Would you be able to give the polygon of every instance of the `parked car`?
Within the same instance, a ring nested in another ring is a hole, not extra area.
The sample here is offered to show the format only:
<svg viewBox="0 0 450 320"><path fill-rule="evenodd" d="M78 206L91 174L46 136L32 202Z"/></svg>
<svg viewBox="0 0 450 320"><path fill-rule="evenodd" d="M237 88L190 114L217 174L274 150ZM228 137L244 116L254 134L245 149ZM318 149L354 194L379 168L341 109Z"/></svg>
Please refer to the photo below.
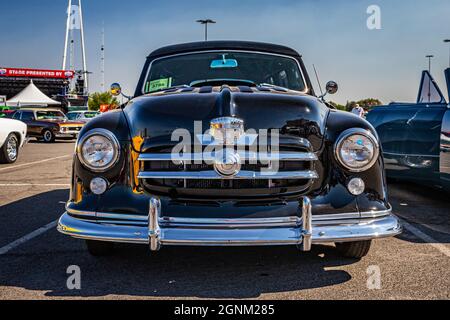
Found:
<svg viewBox="0 0 450 320"><path fill-rule="evenodd" d="M101 112L91 111L71 111L73 112L68 112L66 115L69 120L72 121L77 121L85 123L89 122L91 120L101 114L99 113Z"/></svg>
<svg viewBox="0 0 450 320"><path fill-rule="evenodd" d="M83 122L75 121L69 121L62 111L56 109L42 108L22 108L14 113L13 118L14 119L20 120L26 123L28 127L28 137L34 137L47 143L53 142L57 139L76 139L84 124Z"/></svg>
<svg viewBox="0 0 450 320"><path fill-rule="evenodd" d="M316 96L301 56L293 49L271 44L231 41L213 41L170 46L155 51L147 58L133 99L119 110L112 111L90 121L81 131L74 158L71 195L58 226L59 232L86 240L88 251L94 255L110 254L115 242L147 244L153 252L166 245L221 246L294 245L308 252L314 243L335 243L339 252L348 257L360 258L368 254L372 239L395 236L401 232L401 226L388 201L383 163L375 130L367 121L349 113L335 110ZM326 87L329 94L337 92L337 83L329 82Z"/></svg>
<svg viewBox="0 0 450 320"><path fill-rule="evenodd" d="M387 106L376 107L369 113L367 119L376 129L380 138L388 177L395 179L412 181L423 184L440 187L450 191L450 108L439 86L428 71L423 71L422 78L416 103L393 103ZM445 71L447 82L450 95L450 68Z"/></svg>
<svg viewBox="0 0 450 320"><path fill-rule="evenodd" d="M9 119L0 118L0 163L12 163L16 162L19 154L20 149L24 144L26 140L27 128L26 124L20 121Z"/></svg>
<svg viewBox="0 0 450 320"><path fill-rule="evenodd" d="M0 108L0 118L11 118L15 112L15 110L11 110L8 108Z"/></svg>

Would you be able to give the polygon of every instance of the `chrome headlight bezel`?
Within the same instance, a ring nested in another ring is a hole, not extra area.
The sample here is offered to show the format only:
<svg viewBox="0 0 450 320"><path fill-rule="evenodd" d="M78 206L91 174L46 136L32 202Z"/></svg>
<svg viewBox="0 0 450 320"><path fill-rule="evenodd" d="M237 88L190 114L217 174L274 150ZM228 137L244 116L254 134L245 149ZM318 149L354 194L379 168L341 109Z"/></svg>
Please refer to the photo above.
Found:
<svg viewBox="0 0 450 320"><path fill-rule="evenodd" d="M339 137L336 142L334 147L334 151L335 157L340 165L351 172L358 173L366 171L373 167L373 166L377 161L379 157L380 153L380 148L378 140L370 131L360 128L352 128L343 132ZM354 135L360 135L366 137L373 145L373 157L368 163L361 167L352 167L342 159L340 152L343 144L347 139Z"/></svg>
<svg viewBox="0 0 450 320"><path fill-rule="evenodd" d="M77 144L76 149L77 156L82 165L92 172L100 173L98 172L104 172L110 169L116 165L120 158L120 145L118 140L114 134L110 131L105 129L97 128L98 129L93 129L89 131L84 135L80 138ZM83 146L86 141L93 136L101 136L106 139L110 141L113 147L114 151L114 155L111 160L108 164L102 167L94 167L84 158L83 153Z"/></svg>

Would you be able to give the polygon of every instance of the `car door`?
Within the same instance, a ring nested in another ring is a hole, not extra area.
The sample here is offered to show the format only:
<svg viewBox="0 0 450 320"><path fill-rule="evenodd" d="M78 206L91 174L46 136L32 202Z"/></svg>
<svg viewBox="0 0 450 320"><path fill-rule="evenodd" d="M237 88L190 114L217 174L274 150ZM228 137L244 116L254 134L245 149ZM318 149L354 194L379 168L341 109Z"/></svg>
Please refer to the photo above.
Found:
<svg viewBox="0 0 450 320"><path fill-rule="evenodd" d="M36 125L36 121L35 116L33 111L23 110L22 109L20 120L25 123L27 124L28 130L28 135L31 136L36 136L40 135L40 131L38 126Z"/></svg>
<svg viewBox="0 0 450 320"><path fill-rule="evenodd" d="M441 135L440 165L441 179L443 179L443 182L450 186L450 108L445 114L442 125Z"/></svg>
<svg viewBox="0 0 450 320"><path fill-rule="evenodd" d="M424 70L416 103L394 103L385 107L379 107L370 112L367 119L373 124L379 135L382 144L388 176L396 178L410 178L416 180L434 180L439 179L439 167L441 131L442 121L447 110L447 104L443 95L436 83L428 71Z"/></svg>
<svg viewBox="0 0 450 320"><path fill-rule="evenodd" d="M443 118L442 124L440 146L440 172L441 176L442 184L446 189L450 190L450 103L446 112ZM448 94L450 98L450 68L445 70Z"/></svg>

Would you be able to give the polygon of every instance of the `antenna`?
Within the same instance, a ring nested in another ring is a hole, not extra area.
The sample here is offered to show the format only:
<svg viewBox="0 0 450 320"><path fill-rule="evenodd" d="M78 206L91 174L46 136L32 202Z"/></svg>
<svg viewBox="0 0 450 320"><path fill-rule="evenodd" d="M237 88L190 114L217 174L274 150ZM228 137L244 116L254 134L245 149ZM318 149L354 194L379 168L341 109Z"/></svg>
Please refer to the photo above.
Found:
<svg viewBox="0 0 450 320"><path fill-rule="evenodd" d="M321 86L320 80L318 74L318 73L314 64L313 63L313 67L315 74L318 84L321 94L322 97L324 94L324 93Z"/></svg>
<svg viewBox="0 0 450 320"><path fill-rule="evenodd" d="M101 56L101 88L102 92L105 92L105 34L104 21L103 23L102 29Z"/></svg>

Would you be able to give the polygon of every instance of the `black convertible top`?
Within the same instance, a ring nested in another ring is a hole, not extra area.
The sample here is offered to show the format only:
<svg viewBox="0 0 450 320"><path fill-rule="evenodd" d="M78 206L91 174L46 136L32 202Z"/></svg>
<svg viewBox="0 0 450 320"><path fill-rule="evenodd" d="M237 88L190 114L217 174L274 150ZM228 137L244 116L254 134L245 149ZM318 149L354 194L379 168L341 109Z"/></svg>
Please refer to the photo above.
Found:
<svg viewBox="0 0 450 320"><path fill-rule="evenodd" d="M164 56L196 51L215 50L243 50L264 52L280 54L289 56L300 57L298 52L288 47L274 44L245 41L205 41L201 42L196 42L173 45L164 47L156 50L149 55L148 59L152 60Z"/></svg>

